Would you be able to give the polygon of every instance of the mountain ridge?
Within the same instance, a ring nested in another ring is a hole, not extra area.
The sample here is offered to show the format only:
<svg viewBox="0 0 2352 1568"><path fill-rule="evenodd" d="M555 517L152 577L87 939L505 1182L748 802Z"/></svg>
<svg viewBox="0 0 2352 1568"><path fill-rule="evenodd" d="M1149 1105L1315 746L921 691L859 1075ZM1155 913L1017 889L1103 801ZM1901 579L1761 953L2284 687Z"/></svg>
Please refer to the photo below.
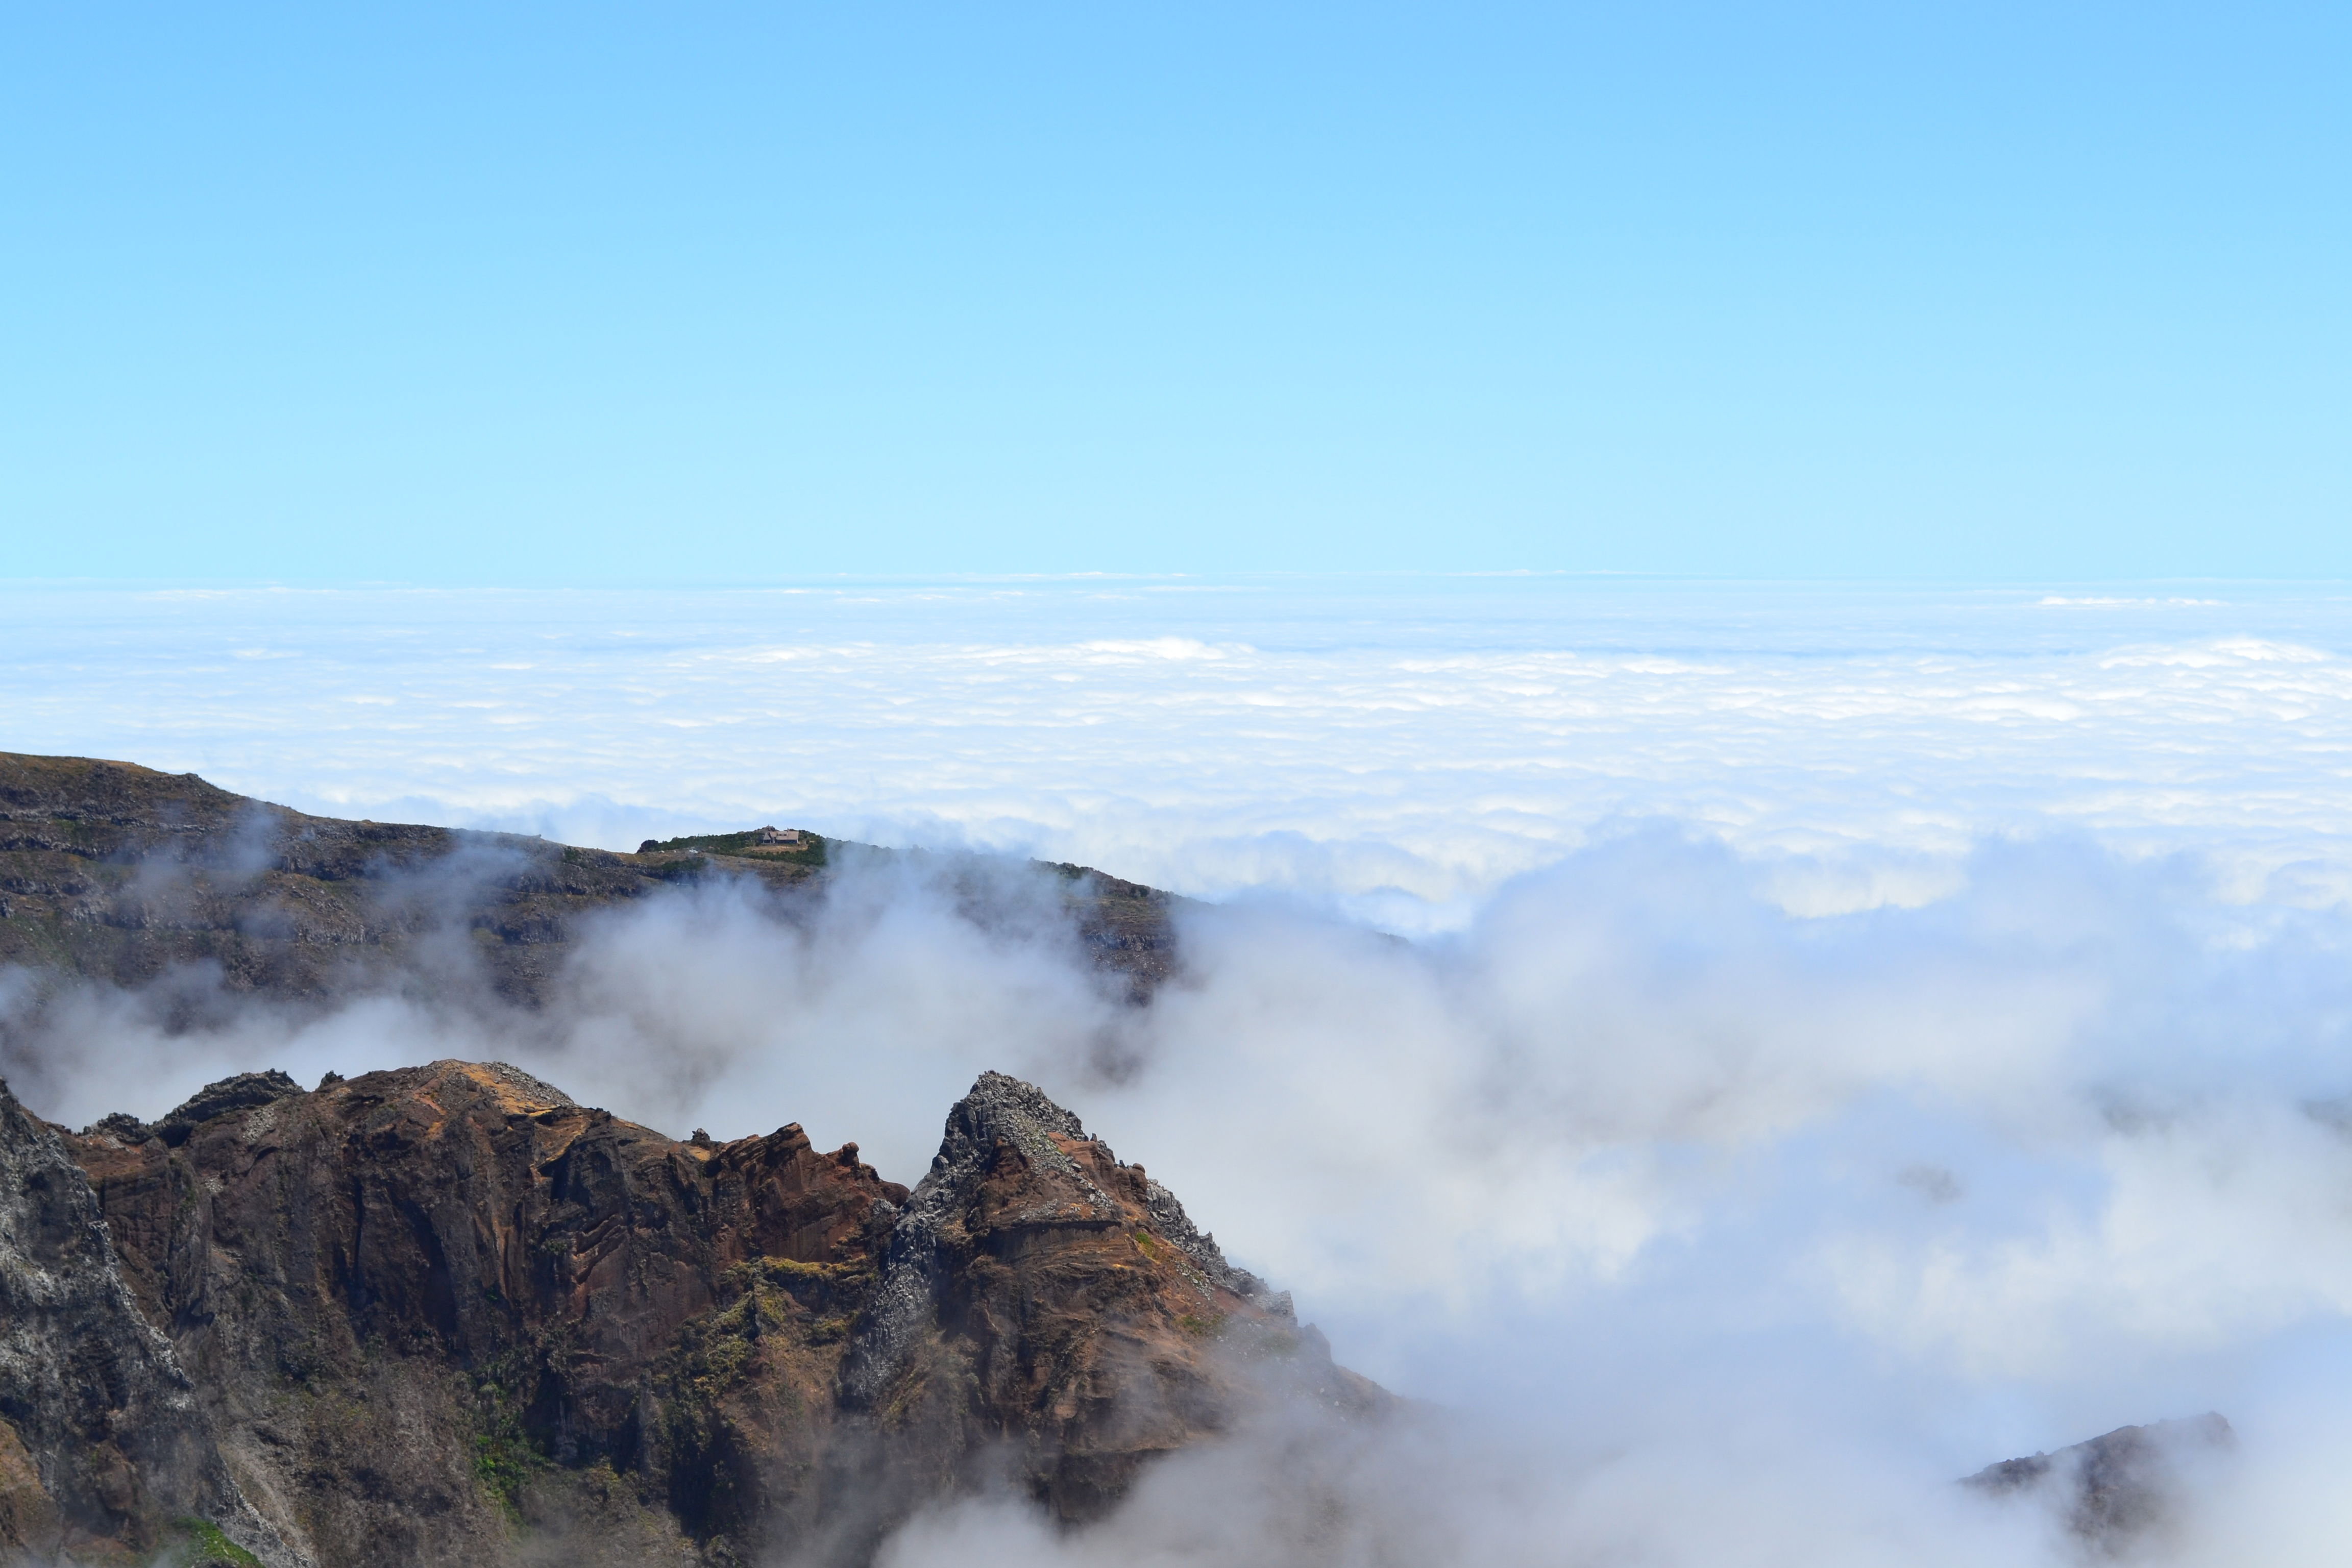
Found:
<svg viewBox="0 0 2352 1568"><path fill-rule="evenodd" d="M800 919L844 871L864 864L942 867L961 907L978 919L999 917L983 878L959 876L961 860L830 839L809 850L729 854L684 849L624 854L511 834L316 816L223 790L193 774L170 774L120 761L0 752L0 965L16 964L46 981L148 986L202 971L223 994L323 1003L404 985L446 988L460 974L478 974L492 994L526 1006L543 1003L587 921L668 890L728 879L758 891L782 919ZM1030 862L1053 890L1082 951L1136 1002L1172 973L1178 952L1171 914L1184 900L1087 868ZM1002 858L973 857L971 867L1003 863Z"/></svg>

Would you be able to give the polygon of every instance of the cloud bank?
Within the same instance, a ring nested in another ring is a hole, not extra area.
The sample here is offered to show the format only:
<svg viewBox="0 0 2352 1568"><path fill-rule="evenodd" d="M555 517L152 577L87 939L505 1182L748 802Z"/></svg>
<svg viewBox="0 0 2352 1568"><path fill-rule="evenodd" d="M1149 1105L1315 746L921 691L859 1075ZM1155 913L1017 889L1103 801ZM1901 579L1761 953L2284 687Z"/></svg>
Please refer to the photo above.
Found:
<svg viewBox="0 0 2352 1568"><path fill-rule="evenodd" d="M1391 1432L1334 1431L1306 1414L1170 1465L1101 1529L1056 1536L1013 1501L981 1500L917 1523L891 1546L893 1568L946 1562L2058 1563L2072 1550L2049 1515L1960 1492L1955 1476L2132 1422L2221 1408L2242 1434L2240 1451L2207 1468L2155 1561L2305 1563L2347 1523L2334 1479L2352 1448L2352 911L2243 902L2195 859L2124 857L2081 837L1980 845L1942 897L1831 916L1795 914L1775 894L1776 866L1697 832L1655 825L1612 836L1501 887L1459 931L1410 942L1306 904L1255 900L1189 917L1186 973L1139 1010L1105 988L1019 870L1003 871L1003 918L975 924L943 878L902 864L848 877L812 918L785 922L745 890L716 889L614 915L583 947L547 1013L523 1016L479 1001L367 1002L323 1017L245 1008L173 1033L146 998L94 993L10 1026L11 1075L37 1108L73 1122L118 1108L152 1116L202 1080L243 1067L352 1072L444 1055L503 1058L654 1125L732 1136L800 1120L821 1143L853 1138L890 1177L920 1173L944 1108L983 1066L1032 1077L1177 1191L1238 1261L1292 1289L1346 1359L1428 1405Z"/></svg>
<svg viewBox="0 0 2352 1568"><path fill-rule="evenodd" d="M12 748L130 757L331 814L494 826L628 848L646 835L784 820L878 842L1016 848L1209 897L1279 887L1412 931L1458 925L1487 893L1627 817L1671 816L1782 863L1782 900L1816 913L1936 897L1980 837L2073 827L2142 855L2189 848L2226 862L2240 897L2335 900L2352 887L2352 601L2313 590L2178 594L1685 588L1505 578L1203 583L1117 581L859 585L710 593L6 590L0 653Z"/></svg>
<svg viewBox="0 0 2352 1568"><path fill-rule="evenodd" d="M2050 1514L1962 1493L1953 1477L2128 1423L2221 1409L2241 1434L2143 1555L2201 1567L2331 1561L2352 1528L2339 1479L2352 1456L2352 618L2324 593L2034 589L1978 595L1489 584L967 584L675 595L223 593L210 597L12 590L0 649L15 748L124 756L338 814L467 821L627 846L646 833L776 820L891 843L1018 847L1233 901L1187 917L1188 972L1139 1012L1107 992L1013 871L986 927L924 874L874 868L800 922L724 889L616 916L586 942L547 1012L524 1017L457 989L431 1005L379 998L324 1016L89 993L40 1013L0 979L11 1079L37 1109L77 1124L117 1108L152 1116L220 1072L279 1065L305 1079L449 1055L507 1058L655 1126L737 1136L794 1120L908 1180L929 1160L941 1111L983 1067L1033 1078L1178 1192L1238 1261L1292 1289L1349 1362L1427 1404L1416 1419L1376 1436L1293 1421L1170 1464L1101 1529L1059 1536L1004 1500L980 1500L914 1525L891 1546L893 1568L944 1563L2059 1563L2075 1552Z"/></svg>

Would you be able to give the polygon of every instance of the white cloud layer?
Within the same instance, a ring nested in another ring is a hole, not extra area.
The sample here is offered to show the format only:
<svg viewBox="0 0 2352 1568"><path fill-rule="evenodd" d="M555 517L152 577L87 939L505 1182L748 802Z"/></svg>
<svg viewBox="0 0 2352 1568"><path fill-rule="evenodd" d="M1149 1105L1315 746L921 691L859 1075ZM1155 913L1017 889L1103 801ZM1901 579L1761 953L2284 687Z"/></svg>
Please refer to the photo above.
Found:
<svg viewBox="0 0 2352 1568"><path fill-rule="evenodd" d="M1674 588L1506 578L1418 581L891 584L704 593L11 589L0 592L0 674L9 748L129 757L314 810L505 826L626 848L646 834L782 820L881 841L1011 847L1206 895L1273 886L1331 899L1404 928L1454 923L1503 879L1552 860L1614 816L1670 816L1781 861L1781 898L1822 910L1934 897L1980 836L2071 825L2137 851L2188 847L2227 859L2242 896L2332 900L2352 886L2352 598L2308 591L2089 593Z"/></svg>
<svg viewBox="0 0 2352 1568"><path fill-rule="evenodd" d="M128 754L308 805L629 827L788 820L881 837L1016 843L1194 889L1275 889L1188 919L1189 973L1140 1014L1106 995L1047 913L983 931L905 868L855 875L801 928L723 890L618 915L586 945L547 1016L373 1002L320 1020L248 1009L198 1035L165 1036L141 998L93 994L50 1016L11 1075L39 1110L79 1123L113 1108L152 1114L220 1071L277 1064L306 1079L445 1055L502 1056L655 1125L739 1135L794 1119L906 1179L923 1168L945 1107L983 1066L1032 1076L1177 1191L1239 1259L1294 1289L1347 1360L1441 1408L1381 1437L1280 1426L1167 1467L1102 1530L1055 1536L1014 1506L982 1501L917 1525L893 1544L890 1568L1005 1563L2057 1563L2051 1521L1959 1493L1952 1476L2132 1422L2222 1409L2242 1446L2200 1473L2155 1560L2282 1568L2340 1556L2352 1441L2352 912L2344 898L2352 665L2333 600L2237 594L1721 596L1506 584L1277 596L1102 587L669 599L629 619L597 596L301 597L39 599L53 634L9 633L17 748ZM169 661L201 633L229 652Z"/></svg>
<svg viewBox="0 0 2352 1568"><path fill-rule="evenodd" d="M1440 1409L1385 1436L1278 1426L1172 1468L1103 1531L1052 1540L1015 1506L981 1504L911 1530L891 1562L918 1568L966 1545L982 1561L1806 1563L2062 1561L2042 1517L1956 1493L1954 1475L2129 1422L2222 1408L2245 1436L2243 1453L2207 1476L2163 1561L2298 1563L2342 1521L2334 1487L2310 1487L2312 1455L2352 1456L2352 913L2246 907L2179 862L2127 860L2080 842L1992 845L1964 862L1959 890L1921 907L1802 917L1771 898L1769 869L1717 844L1652 828L1599 844L1503 889L1462 932L1413 944L1298 908L1249 903L1191 918L1188 973L1139 1014L1112 999L1047 912L981 929L956 913L955 894L899 866L851 876L812 922L782 924L724 889L617 913L585 944L546 1015L522 1018L457 992L437 1007L374 1001L321 1018L249 1007L194 1033L167 1034L142 998L92 994L17 1034L12 1077L37 1108L77 1123L118 1107L151 1115L219 1072L277 1064L305 1079L445 1055L505 1058L656 1125L737 1135L797 1119L824 1144L855 1137L889 1175L919 1173L945 1105L986 1065L1034 1078L1181 1194L1239 1259L1292 1288L1349 1359Z"/></svg>

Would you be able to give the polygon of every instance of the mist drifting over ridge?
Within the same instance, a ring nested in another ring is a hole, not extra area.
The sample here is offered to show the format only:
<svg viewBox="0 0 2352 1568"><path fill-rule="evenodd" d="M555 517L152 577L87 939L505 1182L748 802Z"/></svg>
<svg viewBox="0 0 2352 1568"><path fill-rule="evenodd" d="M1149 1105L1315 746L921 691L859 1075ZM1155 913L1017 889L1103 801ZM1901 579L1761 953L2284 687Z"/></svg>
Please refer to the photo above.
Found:
<svg viewBox="0 0 2352 1568"><path fill-rule="evenodd" d="M2351 1251L2342 913L2259 915L2216 900L2192 866L2132 864L2079 841L1988 847L1964 891L1918 909L1801 918L1771 901L1756 868L1717 845L1656 827L1603 844L1506 888L1463 933L1414 945L1295 908L1206 909L1186 924L1187 973L1139 1013L1109 994L1046 924L988 929L919 875L848 882L814 925L784 927L736 890L714 888L609 918L543 1015L378 1000L310 1017L257 1008L170 1036L129 995L88 994L16 1036L11 1076L53 1117L158 1111L209 1076L276 1064L304 1079L443 1056L507 1058L627 1116L730 1136L794 1118L823 1141L855 1135L887 1176L919 1173L940 1099L990 1064L1032 1077L1177 1189L1238 1260L1276 1274L1352 1362L1436 1408L1390 1436L1274 1429L1173 1461L1111 1522L1065 1541L1007 1501L914 1526L887 1560L919 1563L983 1547L1087 1561L1394 1561L1400 1550L1532 1562L2028 1561L2067 1550L2047 1520L1958 1494L1950 1479L1984 1461L2183 1409L2226 1407L2243 1439L2160 1547L2178 1562L2299 1562L2337 1525L2334 1490L2299 1480L2352 1443L2339 1411Z"/></svg>
<svg viewBox="0 0 2352 1568"><path fill-rule="evenodd" d="M2224 621L2172 640L1981 658L1998 712L1949 712L1944 667L1635 655L1611 679L1685 681L1692 709L1635 735L1644 698L1553 733L1551 767L1647 754L1742 804L1744 820L1614 809L1643 786L1622 776L1610 811L1550 820L1561 842L1538 865L1467 872L1464 842L1426 836L1464 801L1486 832L1508 747L1430 769L1359 746L1360 721L1291 708L1286 742L1352 759L1354 794L1293 789L1286 810L1320 804L1354 882L1295 874L1271 894L1187 914L1184 973L1137 1011L1098 984L1050 920L978 925L921 873L878 870L830 894L820 920L775 922L756 900L719 887L620 915L576 955L550 1007L530 1017L455 994L447 1005L364 1002L324 1016L242 1011L168 1035L138 996L88 994L21 1036L11 1079L42 1113L76 1123L119 1108L152 1116L207 1077L281 1065L304 1079L439 1056L499 1057L672 1132L805 1122L821 1143L854 1137L886 1176L911 1181L936 1143L938 1110L983 1067L1041 1084L1181 1193L1236 1259L1295 1290L1344 1359L1435 1408L1393 1435L1335 1436L1308 1421L1169 1463L1117 1517L1056 1536L1010 1503L969 1503L899 1536L885 1561L2015 1563L2068 1561L2074 1546L2031 1506L2003 1509L1950 1485L1982 1464L2157 1417L2225 1411L2240 1445L2190 1476L2182 1512L2137 1548L2152 1561L2308 1563L2349 1523L2331 1479L2352 1454L2352 921L2337 877L2341 658L2325 635L2247 638ZM1282 772L1242 732L1210 749L1211 724L1114 758L1264 791ZM1444 920L1412 941L1364 868L1452 848ZM824 679L807 680L760 743L824 752ZM1790 826L1834 822L1841 788L1910 801L1917 821L1870 817L1842 844ZM1098 653L1181 710L1190 689L1162 669L1218 662L1179 650ZM1037 737L1076 655L1001 683ZM949 706L906 666L894 698L930 744ZM1734 711L1760 755L1817 748L1804 766L1742 766L1714 745ZM1173 856L1213 801L1167 808L1141 828ZM1297 654L1301 684L1345 686L1360 653ZM1518 654L1457 657L1506 689L1543 661ZM1034 798L1078 798L1041 748ZM1384 849L1368 826L1385 809L1404 826ZM2112 816L2084 823L2074 804L2104 794Z"/></svg>

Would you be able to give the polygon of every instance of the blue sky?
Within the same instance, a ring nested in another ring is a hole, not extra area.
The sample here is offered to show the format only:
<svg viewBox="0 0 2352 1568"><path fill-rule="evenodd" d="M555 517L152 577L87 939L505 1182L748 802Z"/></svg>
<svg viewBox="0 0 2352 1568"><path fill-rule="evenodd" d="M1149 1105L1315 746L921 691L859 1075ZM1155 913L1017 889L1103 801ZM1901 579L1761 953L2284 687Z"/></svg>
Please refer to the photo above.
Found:
<svg viewBox="0 0 2352 1568"><path fill-rule="evenodd" d="M536 582L751 580L833 573L1488 569L1968 579L2352 575L2352 198L2346 183L2352 13L2323 6L587 6L14 8L0 34L0 500L11 575Z"/></svg>

